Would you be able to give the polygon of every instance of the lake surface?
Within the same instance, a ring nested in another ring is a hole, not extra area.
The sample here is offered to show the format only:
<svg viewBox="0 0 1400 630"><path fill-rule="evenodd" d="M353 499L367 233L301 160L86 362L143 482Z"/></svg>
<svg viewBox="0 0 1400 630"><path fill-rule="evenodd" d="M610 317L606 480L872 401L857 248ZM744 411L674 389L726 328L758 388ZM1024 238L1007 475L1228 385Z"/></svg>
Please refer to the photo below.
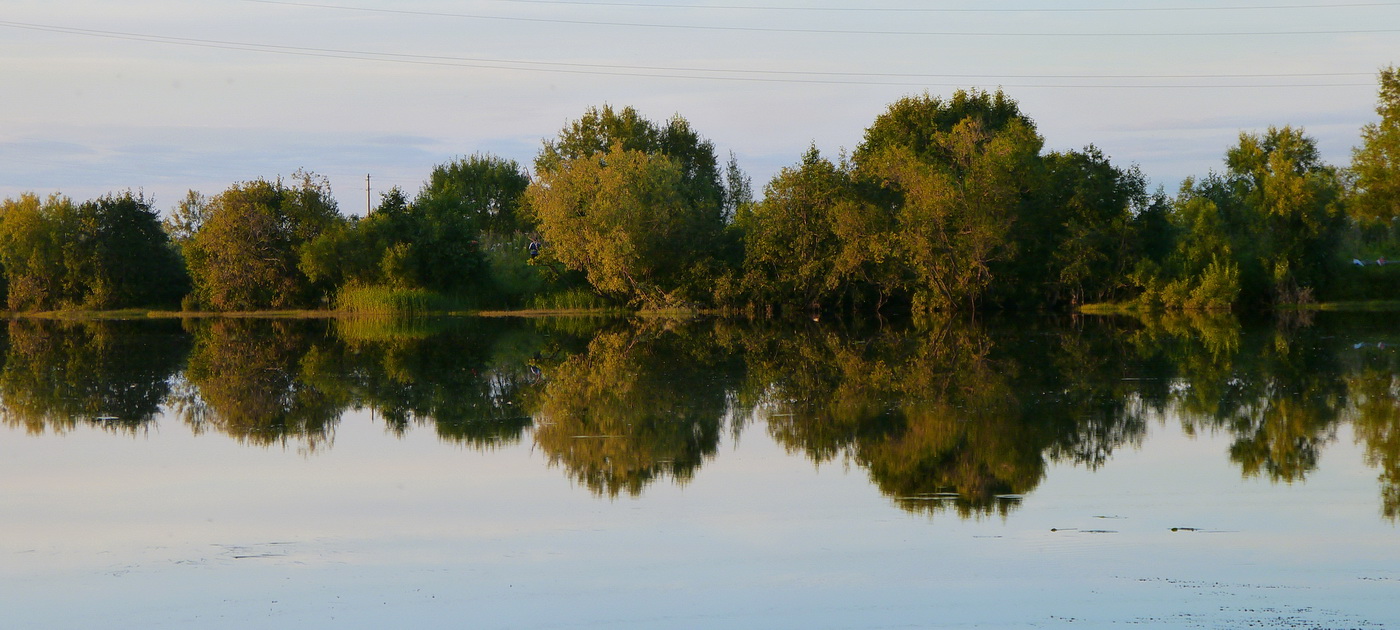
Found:
<svg viewBox="0 0 1400 630"><path fill-rule="evenodd" d="M1400 323L1393 314L1320 314L1248 324L1225 317L1015 319L978 321L767 323L641 319L456 319L409 322L234 319L76 323L16 319L0 335L0 628L715 628L1098 628L1400 628Z"/></svg>

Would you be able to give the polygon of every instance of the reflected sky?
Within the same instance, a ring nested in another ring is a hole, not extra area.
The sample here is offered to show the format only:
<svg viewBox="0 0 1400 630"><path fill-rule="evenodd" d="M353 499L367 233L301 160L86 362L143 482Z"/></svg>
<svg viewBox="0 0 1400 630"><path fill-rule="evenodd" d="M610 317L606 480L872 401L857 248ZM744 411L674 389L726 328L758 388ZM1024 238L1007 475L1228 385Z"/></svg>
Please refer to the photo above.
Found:
<svg viewBox="0 0 1400 630"><path fill-rule="evenodd" d="M335 448L309 457L293 448L250 449L230 439L195 436L179 425L130 438L83 427L63 436L4 435L0 488L4 508L0 604L15 627L361 627L454 625L469 619L473 627L625 627L745 625L812 627L1137 625L1231 627L1266 610L1328 629L1400 622L1392 605L1400 553L1395 527L1376 515L1374 478L1349 435L1343 435L1305 484L1241 478L1219 436L1186 437L1170 422L1153 426L1142 448L1122 451L1096 472L1070 464L1051 464L1044 483L1009 517L962 519L909 512L871 488L865 471L836 462L818 465L789 455L762 430L722 440L719 457L688 485L655 484L642 496L599 499L543 464L546 456L524 443L484 452L448 444L424 429L393 437L362 411L338 425Z"/></svg>
<svg viewBox="0 0 1400 630"><path fill-rule="evenodd" d="M0 626L53 628L440 627L1020 627L1373 627L1400 624L1393 602L1400 577L1396 522L1386 515L1387 432L1395 433L1395 352L1380 346L1392 329L1367 320L1289 330L1204 322L1137 323L1119 328L1027 326L1010 338L991 325L932 334L817 328L798 334L713 323L490 323L481 328L346 331L329 322L282 324L280 344L252 342L263 323L177 325L139 345L89 325L9 331L0 394L27 402L0 425ZM106 406L150 399L150 373L168 373L168 395L152 418L130 423L103 420ZM1289 449L1250 460L1240 443L1311 449L1304 467L1277 475L1265 463L1299 461ZM983 499L949 482L1006 479ZM260 414L248 414L235 392L252 387ZM65 380L65 370L99 366Z"/></svg>

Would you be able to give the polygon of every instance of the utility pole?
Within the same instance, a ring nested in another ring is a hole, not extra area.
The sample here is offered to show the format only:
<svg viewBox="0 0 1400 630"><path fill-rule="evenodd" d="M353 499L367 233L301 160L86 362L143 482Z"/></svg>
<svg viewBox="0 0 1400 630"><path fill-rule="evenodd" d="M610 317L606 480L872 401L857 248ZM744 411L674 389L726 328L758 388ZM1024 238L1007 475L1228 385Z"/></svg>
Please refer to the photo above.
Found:
<svg viewBox="0 0 1400 630"><path fill-rule="evenodd" d="M370 174L366 174L366 216L367 218L372 211L372 207L370 184Z"/></svg>

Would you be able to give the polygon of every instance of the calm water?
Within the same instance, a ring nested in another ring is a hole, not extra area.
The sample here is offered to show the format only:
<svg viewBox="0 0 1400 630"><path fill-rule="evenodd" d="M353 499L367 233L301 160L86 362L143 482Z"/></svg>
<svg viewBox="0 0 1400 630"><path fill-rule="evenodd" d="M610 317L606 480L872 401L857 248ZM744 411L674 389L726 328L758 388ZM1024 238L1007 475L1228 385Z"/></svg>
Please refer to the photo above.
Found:
<svg viewBox="0 0 1400 630"><path fill-rule="evenodd" d="M1228 318L949 321L912 325L832 323L785 325L705 321L464 319L413 323L241 320L78 323L12 321L0 336L0 628L658 628L1163 627L1400 628L1400 323L1394 315L1323 315L1245 325Z"/></svg>

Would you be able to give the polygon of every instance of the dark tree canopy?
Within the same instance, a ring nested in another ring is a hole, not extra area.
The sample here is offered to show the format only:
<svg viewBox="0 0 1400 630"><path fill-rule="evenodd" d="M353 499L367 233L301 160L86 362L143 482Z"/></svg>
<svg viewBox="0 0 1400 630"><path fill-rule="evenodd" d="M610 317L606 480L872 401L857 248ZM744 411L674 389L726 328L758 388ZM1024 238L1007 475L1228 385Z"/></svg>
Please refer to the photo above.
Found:
<svg viewBox="0 0 1400 630"><path fill-rule="evenodd" d="M7 201L0 212L0 263L4 264L8 306L19 311L57 308L83 308L104 309L139 306L156 306L177 303L188 287L182 262L172 247L148 198L129 191L78 204L57 194L41 202L35 195L25 195L16 201Z"/></svg>
<svg viewBox="0 0 1400 630"><path fill-rule="evenodd" d="M460 216L468 221L468 230L487 231L505 234L529 228L519 215L519 207L529 179L519 164L512 160L484 154L473 154L435 167L413 204L415 209L436 218L444 219L451 215Z"/></svg>
<svg viewBox="0 0 1400 630"><path fill-rule="evenodd" d="M234 185L209 201L204 222L184 249L194 285L195 300L199 306L220 310L243 310L313 306L330 287L315 285L299 267L303 249L324 232L340 226L345 220L338 210L325 178L299 172L291 186L281 180L269 181L261 179Z"/></svg>
<svg viewBox="0 0 1400 630"><path fill-rule="evenodd" d="M986 134L995 135L1014 123L1026 126L1034 134L1035 128L1033 121L1021 112L1016 102L999 90L993 93L975 89L956 91L951 98L945 99L925 93L918 96L907 96L894 103L867 128L863 140L856 150L854 158L858 163L870 158L871 154L893 147L902 147L910 151L916 158L929 163L949 163L953 160L952 149L940 137L965 121L974 121Z"/></svg>

